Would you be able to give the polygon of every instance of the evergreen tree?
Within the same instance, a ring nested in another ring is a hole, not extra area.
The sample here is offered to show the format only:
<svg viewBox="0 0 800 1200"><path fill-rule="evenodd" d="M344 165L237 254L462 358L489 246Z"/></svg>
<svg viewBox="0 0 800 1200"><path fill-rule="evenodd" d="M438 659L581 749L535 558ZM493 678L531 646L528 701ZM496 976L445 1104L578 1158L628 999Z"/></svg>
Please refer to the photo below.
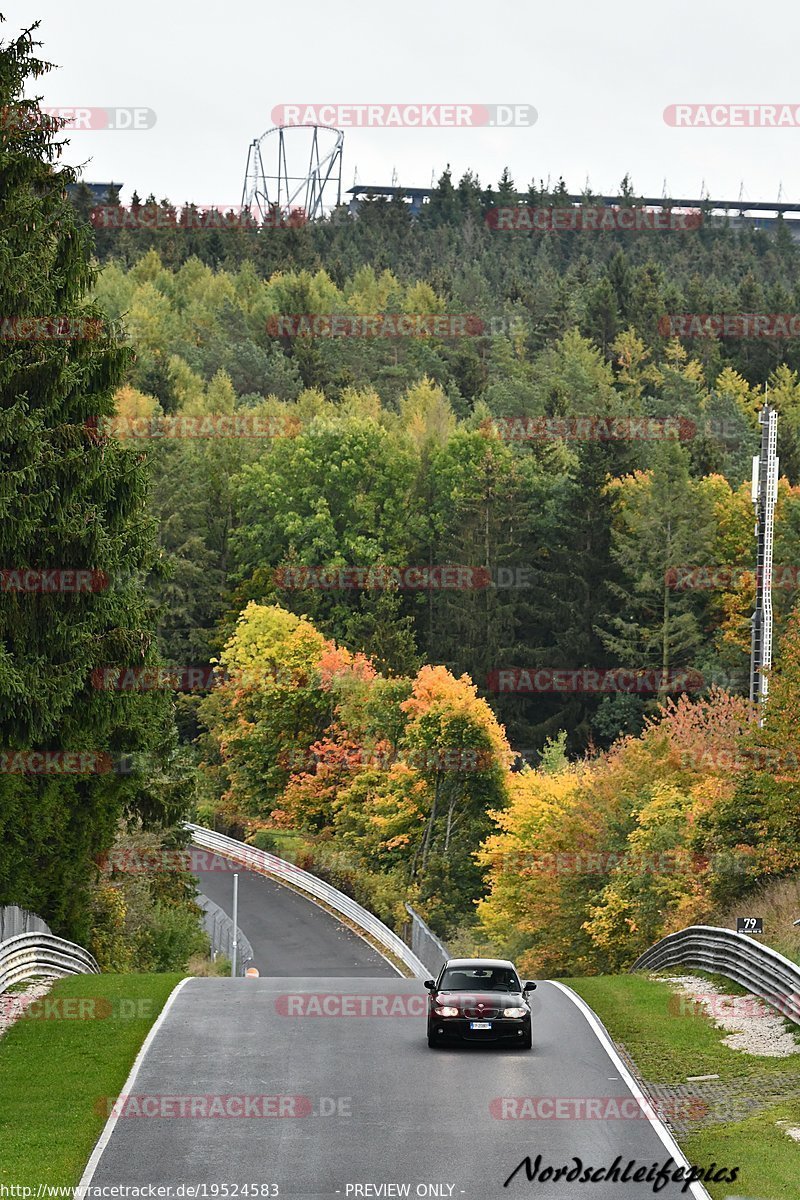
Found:
<svg viewBox="0 0 800 1200"><path fill-rule="evenodd" d="M98 686L101 668L155 665L153 617L137 579L157 560L153 526L146 514L146 477L141 457L103 434L102 422L113 410L112 391L123 375L130 351L116 344L99 309L85 302L94 278L88 229L80 224L64 190L76 173L57 164L63 145L35 101L24 98L24 86L50 68L36 55L35 27L0 45L0 111L25 117L0 128L0 308L7 333L0 343L0 631L0 903L17 903L37 911L58 932L80 937L87 925L87 892L93 877L93 860L110 846L119 816L126 811L155 819L169 808L169 787L154 783L171 748L172 724L166 693L106 690ZM44 319L23 335L25 319ZM49 771L35 752L50 752ZM121 762L138 766L128 774L120 771Z"/></svg>
<svg viewBox="0 0 800 1200"><path fill-rule="evenodd" d="M611 585L617 600L616 611L607 616L599 632L606 646L625 667L661 671L660 698L670 690L670 673L679 668L697 668L696 656L703 640L701 601L696 591L675 589L676 568L711 562L716 528L712 497L689 477L687 451L676 442L665 442L658 450L653 471L615 481L611 489L617 498L611 556L624 572L625 583Z"/></svg>

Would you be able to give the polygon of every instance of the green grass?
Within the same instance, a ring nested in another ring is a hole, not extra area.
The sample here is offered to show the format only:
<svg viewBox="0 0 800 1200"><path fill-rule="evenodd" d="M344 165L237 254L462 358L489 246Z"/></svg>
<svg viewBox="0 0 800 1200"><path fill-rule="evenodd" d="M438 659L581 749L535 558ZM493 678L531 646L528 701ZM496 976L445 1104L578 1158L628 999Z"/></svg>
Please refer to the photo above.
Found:
<svg viewBox="0 0 800 1200"><path fill-rule="evenodd" d="M794 1100L738 1123L730 1123L696 1133L682 1141L682 1146L690 1161L703 1165L713 1161L726 1166L740 1166L739 1176L735 1185L705 1185L715 1200L720 1200L732 1194L758 1197L762 1200L796 1200L800 1191L800 1144L794 1142L775 1125L778 1120L789 1120L794 1127L800 1127L800 1100Z"/></svg>
<svg viewBox="0 0 800 1200"><path fill-rule="evenodd" d="M275 844L275 855L293 861L299 851L306 849L310 844L301 832L296 830L289 830L271 829L270 834Z"/></svg>
<svg viewBox="0 0 800 1200"><path fill-rule="evenodd" d="M780 1119L800 1127L800 1098L796 1093L796 1076L800 1068L800 1042L797 1053L781 1059L756 1057L721 1044L725 1033L704 1016L676 1009L670 984L644 975L631 975L564 980L596 1011L616 1042L622 1043L645 1081L675 1086L684 1083L689 1075L718 1074L721 1081L755 1082L768 1080L780 1088L782 1075L786 1077L786 1101L743 1121L719 1124L678 1140L691 1162L706 1166L713 1162L726 1167L741 1167L737 1184L706 1184L707 1190L717 1200L732 1194L757 1197L761 1200L797 1200L800 1190L800 1146L776 1126ZM742 990L731 985L731 994Z"/></svg>
<svg viewBox="0 0 800 1200"><path fill-rule="evenodd" d="M670 985L640 974L619 976L605 976L563 981L580 994L599 1015L614 1039L624 1044L644 1078L652 1082L673 1085L685 1082L687 1076L718 1074L723 1081L767 1074L800 1073L800 1041L797 1053L782 1059L754 1057L721 1044L725 1034L703 1015L687 1012L684 1016L677 1011Z"/></svg>
<svg viewBox="0 0 800 1200"><path fill-rule="evenodd" d="M53 1016L41 1005L37 1014L19 1018L0 1040L0 1183L26 1185L43 1183L66 1186L77 1183L107 1117L106 1098L120 1094L139 1048L182 974L72 976L54 983L47 1000L68 1001L84 1000L82 1020L71 1016L69 1006L59 1011L65 1015Z"/></svg>

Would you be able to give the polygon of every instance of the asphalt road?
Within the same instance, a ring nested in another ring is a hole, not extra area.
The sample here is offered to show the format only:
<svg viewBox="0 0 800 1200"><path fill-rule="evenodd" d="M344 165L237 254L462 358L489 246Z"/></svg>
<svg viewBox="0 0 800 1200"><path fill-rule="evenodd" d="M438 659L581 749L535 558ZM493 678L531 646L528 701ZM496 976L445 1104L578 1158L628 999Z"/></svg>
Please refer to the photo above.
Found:
<svg viewBox="0 0 800 1200"><path fill-rule="evenodd" d="M364 941L319 907L290 889L253 872L239 870L238 925L253 947L254 959L250 965L256 967L261 975L276 977L299 976L398 977L393 967ZM197 871L199 890L232 916L233 874L227 871ZM218 862L222 856L213 855Z"/></svg>
<svg viewBox="0 0 800 1200"><path fill-rule="evenodd" d="M128 1094L129 1113L171 1097L173 1115L194 1100L226 1106L233 1116L194 1115L120 1116L91 1179L92 1185L201 1184L211 1185L275 1184L279 1196L312 1198L423 1195L475 1200L515 1196L543 1200L642 1200L655 1194L651 1184L528 1182L522 1169L505 1190L502 1184L527 1155L542 1155L541 1167L570 1165L576 1156L592 1167L610 1166L617 1155L645 1166L666 1162L669 1154L646 1119L515 1119L504 1097L625 1098L631 1095L581 1011L554 985L542 982L533 997L534 1047L531 1052L484 1047L429 1050L425 1040L424 989L416 980L348 978L341 972L330 978L193 979L184 985L155 1035ZM370 1015L293 1016L299 1006L314 1004L301 994L335 996L329 1003L339 1012L341 994L373 997ZM244 1097L290 1098L253 1101L284 1116L242 1116ZM657 1193L664 1200L686 1195L672 1182ZM403 1005L408 1015L378 1015L391 1003Z"/></svg>

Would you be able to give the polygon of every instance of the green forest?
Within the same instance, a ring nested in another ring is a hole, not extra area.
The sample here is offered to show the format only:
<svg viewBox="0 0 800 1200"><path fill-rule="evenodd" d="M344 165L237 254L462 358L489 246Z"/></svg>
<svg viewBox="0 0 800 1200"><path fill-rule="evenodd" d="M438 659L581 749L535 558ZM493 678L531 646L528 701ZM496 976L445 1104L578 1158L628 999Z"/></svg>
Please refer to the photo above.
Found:
<svg viewBox="0 0 800 1200"><path fill-rule="evenodd" d="M800 306L799 248L780 220L775 231L739 230L706 212L695 229L626 232L497 230L490 217L495 206L567 207L567 184L519 186L506 172L493 188L447 170L417 219L401 198L336 209L320 221L197 229L190 204L144 201L166 215L161 228L93 228L91 194L59 159L58 132L34 121L0 133L0 161L9 185L0 196L0 312L18 317L91 318L97 337L0 342L0 533L6 570L70 568L102 572L109 586L85 595L27 595L6 586L0 598L0 737L4 750L99 750L125 759L127 770L84 776L0 774L0 901L31 907L63 934L86 940L105 965L169 967L197 949L189 873L123 875L104 857L113 846L182 847L189 818L295 858L400 927L408 899L453 947L515 955L527 972L586 974L623 968L664 932L721 914L735 901L800 870L800 617L800 339L664 336L666 316L685 313L790 313ZM747 699L755 548L750 478L764 400L777 408L781 472L775 529L775 664L764 726L756 724ZM25 105L26 82L46 68L25 36L0 48L0 106ZM456 334L352 335L368 318L452 318ZM342 318L347 337L292 331L282 318ZM535 683L536 674L627 681L601 690ZM628 177L619 184L619 207L639 204Z"/></svg>

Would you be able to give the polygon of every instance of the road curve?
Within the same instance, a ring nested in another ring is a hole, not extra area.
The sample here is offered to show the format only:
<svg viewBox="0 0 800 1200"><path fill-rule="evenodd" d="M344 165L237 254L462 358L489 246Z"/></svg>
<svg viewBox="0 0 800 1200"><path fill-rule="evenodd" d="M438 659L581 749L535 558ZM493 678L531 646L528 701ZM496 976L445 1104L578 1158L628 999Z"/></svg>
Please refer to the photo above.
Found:
<svg viewBox="0 0 800 1200"><path fill-rule="evenodd" d="M362 939L321 908L289 888L251 871L239 869L238 926L254 948L253 964L262 975L274 977L304 976L397 977L398 972L376 951ZM221 907L228 915L232 915L232 871L195 871L200 891ZM207 857L220 863L224 857L216 853Z"/></svg>
<svg viewBox="0 0 800 1200"><path fill-rule="evenodd" d="M477 1048L429 1050L425 1041L424 990L417 980L348 978L340 974L327 978L189 979L175 997L126 1089L127 1101L93 1170L81 1182L102 1185L276 1184L281 1197L327 1198L421 1195L477 1200L516 1195L539 1200L643 1200L654 1195L652 1184L528 1182L522 1169L504 1190L503 1183L526 1155L542 1157L541 1167L570 1165L576 1156L588 1167L610 1166L617 1155L643 1166L666 1162L669 1154L646 1119L619 1119L514 1119L502 1098L630 1098L630 1092L581 1010L556 985L542 983L534 995L534 1051ZM241 1115L246 1097L272 1097L253 1102L265 1116ZM657 1193L664 1200L686 1195L672 1182ZM292 1015L298 1012L358 1013L364 1003L369 1015ZM388 1015L394 1005L409 1015ZM146 1107L156 1116L136 1116ZM229 1116L212 1116L215 1107Z"/></svg>

